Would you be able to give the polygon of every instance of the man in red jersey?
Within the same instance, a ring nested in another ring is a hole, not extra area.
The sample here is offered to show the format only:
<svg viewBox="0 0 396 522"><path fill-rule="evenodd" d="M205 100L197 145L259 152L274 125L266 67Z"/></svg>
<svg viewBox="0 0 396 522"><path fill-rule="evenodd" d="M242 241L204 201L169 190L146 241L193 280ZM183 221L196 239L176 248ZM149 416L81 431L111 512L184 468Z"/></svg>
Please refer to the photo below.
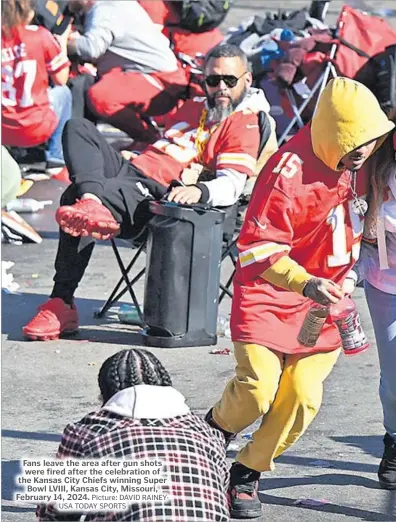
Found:
<svg viewBox="0 0 396 522"><path fill-rule="evenodd" d="M237 46L226 45L215 48L207 57L205 67L207 97L189 99L175 116L173 125L166 129L163 137L130 162L126 160L110 146L90 122L83 120L70 120L65 128L64 141L66 162L72 182L63 197L56 216L61 229L59 247L56 262L55 285L50 299L23 330L28 339L49 339L77 329L78 319L73 296L87 266L93 249L93 242L81 249L80 236L91 236L96 239L106 239L120 233L125 237L133 237L144 219L148 199L160 199L165 195L172 180L182 180L186 185L174 187L168 196L169 201L187 204L202 202L215 206L227 206L235 203L243 190L247 178L254 175L260 141L259 112L269 113L269 106L262 91L251 88L252 79L245 54ZM275 134L271 116L266 115L272 128L272 133L267 143L271 146ZM197 178L202 172L206 181Z"/></svg>
<svg viewBox="0 0 396 522"><path fill-rule="evenodd" d="M386 135L395 126L386 118L372 92L356 81L345 78L338 78L330 82L322 94L312 122L302 129L269 160L258 177L239 239L239 259L235 278L231 325L237 363L235 376L228 384L221 399L207 415L207 422L222 430L228 440L263 416L261 426L253 435L253 439L239 453L231 469L230 489L231 515L237 518L255 518L260 516L261 505L257 494L261 472L273 469L273 461L301 436L317 414L321 403L323 382L331 371L339 355L341 343L336 325L328 318L315 347L308 348L299 344L297 337L304 319L313 302L325 305L338 302L344 295L343 285L359 254L365 202L362 197L366 192L367 177L360 170L367 158L380 146Z"/></svg>
<svg viewBox="0 0 396 522"><path fill-rule="evenodd" d="M11 146L32 147L48 142L48 147L46 152L47 168L52 169L64 166L61 138L64 125L71 115L71 94L66 84L68 79L70 63L66 53L66 43L70 28L59 39L60 44L49 31L43 27L29 24L34 15L30 0L10 0L2 4L2 144ZM55 86L49 89L49 79Z"/></svg>

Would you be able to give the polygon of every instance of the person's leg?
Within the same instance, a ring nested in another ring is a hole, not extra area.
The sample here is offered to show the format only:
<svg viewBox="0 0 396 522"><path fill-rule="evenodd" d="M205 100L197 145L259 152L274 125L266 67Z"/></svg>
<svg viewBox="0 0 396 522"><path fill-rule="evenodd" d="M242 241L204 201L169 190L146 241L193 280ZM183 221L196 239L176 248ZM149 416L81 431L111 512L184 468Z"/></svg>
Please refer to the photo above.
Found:
<svg viewBox="0 0 396 522"><path fill-rule="evenodd" d="M323 383L331 371L338 358L340 349L326 353L321 353L309 355L304 354L286 355L282 374L276 396L268 413L264 416L260 427L253 435L252 441L247 444L236 457L237 461L250 468L260 471L272 470L274 466L273 459L277 457L298 440L312 422L319 410L322 401Z"/></svg>
<svg viewBox="0 0 396 522"><path fill-rule="evenodd" d="M380 367L380 377L379 394L383 409L384 425L386 432L384 439L385 450L378 472L380 483L383 487L389 489L396 489L396 380L395 376L396 360L396 295L384 293L365 281L365 292L374 329L379 357Z"/></svg>
<svg viewBox="0 0 396 522"><path fill-rule="evenodd" d="M75 237L91 235L98 239L106 239L119 232L120 225L128 213L118 189L119 181L113 181L128 169L128 163L111 147L93 124L85 119L70 119L65 126L63 136L63 145L65 160L69 173L70 178L76 191L76 200L68 205L61 205L56 214L56 218L62 230ZM89 214L94 215L94 220L90 219Z"/></svg>
<svg viewBox="0 0 396 522"><path fill-rule="evenodd" d="M87 95L87 104L89 108L97 117L127 133L133 139L147 142L154 141L157 137L157 131L147 120L146 115L151 99L161 93L164 87L161 83L155 80L151 81L150 75L132 71L126 71L116 68L103 75L99 81L89 88Z"/></svg>
<svg viewBox="0 0 396 522"><path fill-rule="evenodd" d="M284 355L259 345L234 342L234 352L237 364L235 376L227 385L220 400L209 413L212 418L208 421L211 426L226 431L228 436L241 431L251 424L258 418L268 413L275 399L282 371ZM261 514L261 505L258 495L258 488L260 473L256 468L249 467L237 462L232 465L230 473L230 506L231 516L237 518L258 518Z"/></svg>
<svg viewBox="0 0 396 522"><path fill-rule="evenodd" d="M76 188L76 197L80 199L75 204L62 206L57 211L56 218L62 229L69 234L75 236L83 236L90 235L96 239L107 239L119 233L123 228L132 229L139 212L136 212L138 206L149 197L159 199L165 194L166 188L143 174L111 147L97 129L87 120L76 120L69 121L65 128L63 139L65 158L71 180Z"/></svg>
<svg viewBox="0 0 396 522"><path fill-rule="evenodd" d="M268 412L274 400L278 387L283 365L283 355L256 344L247 344L239 342L234 342L234 353L237 364L235 370L236 375L227 385L219 402L214 406L212 414L213 420L224 430L231 433L238 433L250 425L260 417Z"/></svg>
<svg viewBox="0 0 396 522"><path fill-rule="evenodd" d="M68 81L68 86L70 89L72 96L72 118L86 118L91 121L95 122L96 118L92 115L87 106L86 101L87 94L88 90L95 82L95 77L88 73L81 73Z"/></svg>
<svg viewBox="0 0 396 522"><path fill-rule="evenodd" d="M65 124L71 117L72 113L72 96L69 88L65 85L63 86L56 86L49 89L49 98L51 107L57 115L58 120L58 124L54 132L48 141L48 147L46 153L46 159L48 164L64 164L64 156L62 146L62 135Z"/></svg>
<svg viewBox="0 0 396 522"><path fill-rule="evenodd" d="M260 472L273 469L273 459L278 456L297 440L305 431L317 413L321 404L323 383L337 360L340 350L327 353L308 355L301 354L285 355L273 352L262 346L235 343L235 350L237 361L237 376L228 384L221 400L213 410L213 418L220 428L229 432L240 431L257 419L260 415L264 415L260 428L253 434L252 440L239 453L231 470L230 484L231 512L232 516L240 518L254 518L260 515L256 491Z"/></svg>
<svg viewBox="0 0 396 522"><path fill-rule="evenodd" d="M66 163L68 167L72 183L62 196L60 209L72 209L78 206L78 198L90 196L96 199L87 202L97 205L92 211L97 221L110 219L119 227L131 222L130 210L125 203L120 189L124 184L122 179L128 176L128 163L111 147L107 143L94 126L86 120L76 120L68 121L65 127L63 139ZM61 229L55 265L54 287L49 301L40 307L38 314L24 327L23 332L27 338L35 340L54 339L65 333L69 333L78 327L77 311L73 303L74 293L88 265L94 245L92 241L84 245L87 239L76 237L81 234L74 233L84 219L74 216L68 226L73 234L67 233ZM135 207L141 201L139 193L132 193L131 200L135 201ZM130 177L133 177L133 169Z"/></svg>
<svg viewBox="0 0 396 522"><path fill-rule="evenodd" d="M135 140L151 142L157 138L157 130L150 122L148 117L167 113L175 106L180 95L186 88L187 80L184 70L180 70L170 73L147 74L131 71L123 71L116 67L107 73L88 90L87 103L91 110L105 121L124 131Z"/></svg>
<svg viewBox="0 0 396 522"><path fill-rule="evenodd" d="M65 162L69 172L70 180L76 188L76 197L79 198L85 193L92 193L100 199L104 196L106 182L110 179L118 176L127 163L122 157L106 140L92 122L82 118L73 118L66 123L64 130L62 139Z"/></svg>

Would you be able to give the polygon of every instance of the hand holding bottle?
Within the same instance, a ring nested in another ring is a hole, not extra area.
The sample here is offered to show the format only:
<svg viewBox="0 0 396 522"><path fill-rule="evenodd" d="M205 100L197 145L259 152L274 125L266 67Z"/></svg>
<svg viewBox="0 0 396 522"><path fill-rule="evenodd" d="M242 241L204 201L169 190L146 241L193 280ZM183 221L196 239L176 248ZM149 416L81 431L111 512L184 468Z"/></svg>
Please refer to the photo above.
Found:
<svg viewBox="0 0 396 522"><path fill-rule="evenodd" d="M321 305L328 305L332 303L334 304L341 300L344 296L344 292L340 286L332 281L324 278L312 277L307 283L303 291L303 295L309 298L315 302Z"/></svg>

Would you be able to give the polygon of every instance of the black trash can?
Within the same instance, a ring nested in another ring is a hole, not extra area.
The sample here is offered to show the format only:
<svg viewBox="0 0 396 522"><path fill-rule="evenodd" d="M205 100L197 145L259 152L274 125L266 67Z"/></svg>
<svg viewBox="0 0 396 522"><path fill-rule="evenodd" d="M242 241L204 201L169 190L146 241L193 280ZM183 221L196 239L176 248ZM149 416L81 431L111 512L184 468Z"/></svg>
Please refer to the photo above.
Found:
<svg viewBox="0 0 396 522"><path fill-rule="evenodd" d="M149 223L146 264L146 274L144 298L144 322L147 326L144 335L144 342L147 346L166 347L185 347L214 345L217 341L217 319L224 215L223 211L198 205L194 206L181 205L170 202L149 202L153 217Z"/></svg>

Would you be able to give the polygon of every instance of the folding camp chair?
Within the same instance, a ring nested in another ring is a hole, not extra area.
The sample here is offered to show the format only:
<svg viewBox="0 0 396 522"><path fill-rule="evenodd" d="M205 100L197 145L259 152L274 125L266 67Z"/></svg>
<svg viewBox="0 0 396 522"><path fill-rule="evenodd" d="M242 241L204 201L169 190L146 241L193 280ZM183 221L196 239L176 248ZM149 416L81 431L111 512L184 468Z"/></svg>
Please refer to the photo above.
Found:
<svg viewBox="0 0 396 522"><path fill-rule="evenodd" d="M295 77L301 80L286 88L285 93L293 114L293 117L278 140L278 146L283 143L295 125L301 128L310 117L315 109L320 94L331 77L343 76L356 79L371 88L374 75L367 67L375 56L383 53L388 46L396 43L396 31L384 19L362 12L347 5L344 5L339 16L332 40L329 40L329 50L326 54L313 50L300 66ZM310 104L312 111L304 113ZM316 57L317 68L312 67ZM299 106L296 98L301 99L301 105Z"/></svg>
<svg viewBox="0 0 396 522"><path fill-rule="evenodd" d="M145 226L139 234L139 236L128 241L136 250L129 264L125 265L120 255L116 240L111 239L111 243L121 274L120 278L109 297L100 310L95 312L95 317L102 318L111 307L114 306L128 291L136 309L139 319L131 322L139 325L143 324L143 312L141 307L138 302L134 287L141 279L145 274L146 268L141 268L134 277L130 278L130 273L136 265L141 256L145 251L147 240L147 226ZM238 214L241 210L246 208L248 201L247 197L241 196L237 203L229 207L222 208L226 214L223 230L223 239L221 259L221 265L228 257L231 261L233 266L231 275L229 276L224 284L220 282L220 292L219 304L226 295L232 297L232 292L230 288L236 268L237 255L236 244L239 231L237 224L238 218ZM264 153L265 146L270 138L272 131L271 124L268 117L263 111L258 114L258 119L260 134L260 141L258 159L258 163L261 163L260 159Z"/></svg>

